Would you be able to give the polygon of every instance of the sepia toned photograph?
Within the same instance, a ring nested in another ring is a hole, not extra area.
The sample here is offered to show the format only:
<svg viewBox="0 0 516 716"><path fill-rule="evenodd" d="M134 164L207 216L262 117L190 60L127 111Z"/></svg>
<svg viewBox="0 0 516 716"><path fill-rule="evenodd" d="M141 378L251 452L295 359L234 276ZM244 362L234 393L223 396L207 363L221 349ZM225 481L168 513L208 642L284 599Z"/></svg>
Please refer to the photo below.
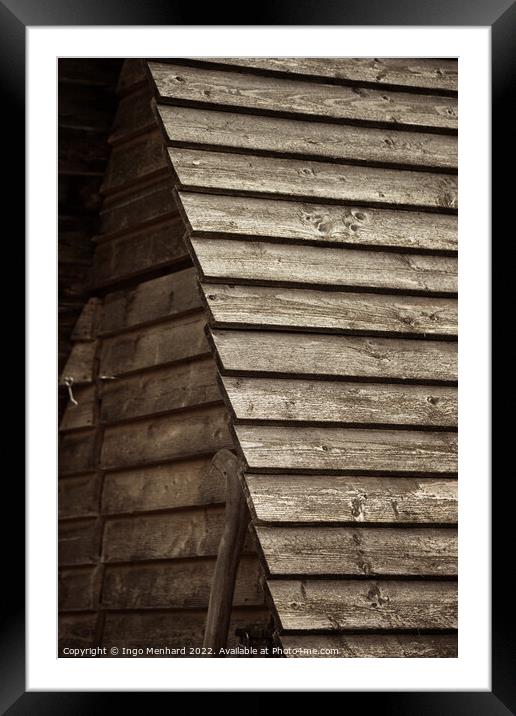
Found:
<svg viewBox="0 0 516 716"><path fill-rule="evenodd" d="M410 658L458 658L457 531L458 62L457 57L379 57L277 57L63 58L58 61L59 559L59 658Z"/></svg>

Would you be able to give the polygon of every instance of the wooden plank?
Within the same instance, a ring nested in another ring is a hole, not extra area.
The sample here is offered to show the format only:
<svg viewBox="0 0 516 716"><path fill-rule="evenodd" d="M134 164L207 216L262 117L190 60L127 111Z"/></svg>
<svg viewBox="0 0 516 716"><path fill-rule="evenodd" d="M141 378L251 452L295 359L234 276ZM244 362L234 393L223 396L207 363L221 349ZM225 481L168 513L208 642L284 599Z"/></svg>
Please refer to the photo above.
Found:
<svg viewBox="0 0 516 716"><path fill-rule="evenodd" d="M366 333L370 335L385 334L403 336L453 337L457 335L457 302L455 298L417 297L402 295L382 295L277 287L205 284L202 287L210 313L211 324L222 327L259 327L267 329L286 329L323 331L327 333Z"/></svg>
<svg viewBox="0 0 516 716"><path fill-rule="evenodd" d="M95 385L90 385L83 387L79 387L73 390L74 399L78 402L78 406L68 400L63 417L60 424L61 431L90 427L94 424L95 398Z"/></svg>
<svg viewBox="0 0 516 716"><path fill-rule="evenodd" d="M159 278L143 282L133 287L108 294L104 300L104 307L99 332L100 336L117 332L167 318L177 317L201 308L201 300L198 289L196 269L190 268L172 273Z"/></svg>
<svg viewBox="0 0 516 716"><path fill-rule="evenodd" d="M457 389L452 387L380 384L307 380L265 379L237 377L224 377L223 382L230 404L237 420L341 422L355 424L378 424L452 427L457 425Z"/></svg>
<svg viewBox="0 0 516 716"><path fill-rule="evenodd" d="M95 646L95 633L97 618L97 614L86 613L84 614L60 614L58 619L59 641L59 658L75 658L74 655L64 653L63 649L78 648L86 648Z"/></svg>
<svg viewBox="0 0 516 716"><path fill-rule="evenodd" d="M107 87L114 91L121 68L121 61L117 59L97 58L70 58L58 58L58 78L59 82L65 82L99 86L100 87Z"/></svg>
<svg viewBox="0 0 516 716"><path fill-rule="evenodd" d="M59 522L59 538L58 561L61 566L93 564L98 562L100 555L101 527L99 519L82 519L80 520L68 520Z"/></svg>
<svg viewBox="0 0 516 716"><path fill-rule="evenodd" d="M353 429L321 427L314 428L243 425L236 425L235 430L242 451L250 469L273 470L312 470L361 471L434 473L438 474L455 473L457 469L457 434L445 432L426 432L403 430Z"/></svg>
<svg viewBox="0 0 516 716"><path fill-rule="evenodd" d="M292 658L456 658L458 653L457 634L414 635L408 634L385 635L371 634L332 634L330 635L284 635L280 637L285 657Z"/></svg>
<svg viewBox="0 0 516 716"><path fill-rule="evenodd" d="M107 87L90 86L83 84L58 83L58 128L61 129L70 127L108 133L116 107L116 98L111 88Z"/></svg>
<svg viewBox="0 0 516 716"><path fill-rule="evenodd" d="M122 96L149 82L149 77L145 60L136 58L132 58L124 60L119 76L117 88L117 94Z"/></svg>
<svg viewBox="0 0 516 716"><path fill-rule="evenodd" d="M298 75L332 79L346 82L367 83L457 92L458 66L457 59L437 58L316 58L296 57L266 58L262 57L254 58L218 58L199 58L200 61L257 70L286 73L294 77Z"/></svg>
<svg viewBox="0 0 516 716"><path fill-rule="evenodd" d="M161 99L171 102L177 101L199 103L236 109L286 113L327 119L388 124L403 127L457 129L457 98L440 97L378 89L356 88L249 74L183 66L166 63L149 62L149 68Z"/></svg>
<svg viewBox="0 0 516 716"><path fill-rule="evenodd" d="M340 249L293 244L289 245L259 241L228 239L200 239L192 238L192 245L206 280L266 282L277 282L307 285L361 287L410 292L457 293L457 259L453 257L433 256L349 249L345 248Z"/></svg>
<svg viewBox="0 0 516 716"><path fill-rule="evenodd" d="M176 319L168 323L136 329L128 333L108 338L103 341L100 362L100 370L102 374L119 376L144 369L209 355L209 348L204 330L206 323L204 315L198 313Z"/></svg>
<svg viewBox="0 0 516 716"><path fill-rule="evenodd" d="M176 217L161 224L154 225L142 231L118 237L97 246L94 258L92 282L95 287L103 287L138 276L147 272L165 268L189 260L188 252L183 237L183 227L180 218Z"/></svg>
<svg viewBox="0 0 516 716"><path fill-rule="evenodd" d="M455 381L457 377L457 344L450 342L342 336L294 333L285 333L278 331L246 331L212 330L212 337L224 371L267 374L274 373L324 377L355 377L428 381Z"/></svg>
<svg viewBox="0 0 516 716"><path fill-rule="evenodd" d="M178 649L184 649L186 653L177 653L178 658L198 658L203 655L199 652L190 653L191 649L201 649L206 619L206 611L168 611L154 610L134 612L107 612L102 644L108 647L120 644L120 635L124 634L124 642L127 648L161 648L165 646ZM228 648L236 648L240 641L239 637L235 634L236 629L264 628L267 624L269 616L268 612L259 608L241 608L235 607L232 612L228 642ZM160 653L152 654L144 653L148 657L155 656L160 657ZM174 658L175 654L166 654L167 658Z"/></svg>
<svg viewBox="0 0 516 716"><path fill-rule="evenodd" d="M111 423L154 414L158 414L222 402L222 397L217 382L217 373L215 365L211 357L200 360L108 382L104 384L101 394L101 422Z"/></svg>
<svg viewBox="0 0 516 716"><path fill-rule="evenodd" d="M396 211L366 207L352 207L281 201L259 198L217 195L180 191L179 196L193 235L240 237L275 238L280 240L336 246L367 246L416 250L457 251L457 217L452 215L409 211Z"/></svg>
<svg viewBox="0 0 516 716"><path fill-rule="evenodd" d="M268 157L186 149L171 147L168 151L181 189L236 193L246 192L284 197L288 196L353 203L394 206L420 207L443 210L457 210L457 177L451 175L330 163L317 161Z"/></svg>
<svg viewBox="0 0 516 716"><path fill-rule="evenodd" d="M99 475L92 473L69 478L58 480L58 501L59 517L62 518L95 516L99 512L100 498L100 482Z"/></svg>
<svg viewBox="0 0 516 716"><path fill-rule="evenodd" d="M215 558L190 561L168 562L124 566L120 565L107 565L105 573L102 600L104 607L122 609L148 609L161 608L180 609L187 608L191 609L206 608L208 603ZM253 556L242 557L239 569L233 603L236 606L258 606L263 604L263 593L259 582L260 570L257 558Z"/></svg>
<svg viewBox="0 0 516 716"><path fill-rule="evenodd" d="M148 560L216 556L224 522L224 507L198 508L169 513L163 513L125 518L111 518L106 521L103 542L103 561L108 562L133 562Z"/></svg>
<svg viewBox="0 0 516 716"><path fill-rule="evenodd" d="M457 530L453 528L444 528L405 527L401 529L392 527L354 528L314 526L308 527L277 527L257 526L256 531L267 566L272 576L373 576L457 576Z"/></svg>
<svg viewBox="0 0 516 716"><path fill-rule="evenodd" d="M133 231L144 225L161 220L174 217L177 213L177 207L172 192L172 180L168 177L164 180L141 186L137 186L131 191L120 196L116 194L111 202L104 204L100 214L100 234L102 239L104 234L115 234L127 231Z"/></svg>
<svg viewBox="0 0 516 716"><path fill-rule="evenodd" d="M98 568L92 567L81 567L79 568L59 570L58 583L58 589L59 609L65 611L78 611L95 609L98 601L100 586L100 582Z"/></svg>
<svg viewBox="0 0 516 716"><path fill-rule="evenodd" d="M158 120L155 109L155 102L150 84L148 84L138 91L121 98L114 119L109 138L110 144L116 144L128 140L141 133L154 129L158 126Z"/></svg>
<svg viewBox="0 0 516 716"><path fill-rule="evenodd" d="M189 456L200 455L213 452L224 447L232 448L232 440L229 433L228 416L224 408L217 406L187 413L144 420L131 424L107 427L104 434L101 460L104 468L122 467L174 459Z"/></svg>
<svg viewBox="0 0 516 716"><path fill-rule="evenodd" d="M102 509L104 513L117 513L145 511L224 503L225 487L218 471L211 469L211 457L208 457L138 469L105 474L102 501Z"/></svg>
<svg viewBox="0 0 516 716"><path fill-rule="evenodd" d="M95 464L95 444L96 430L88 430L75 433L68 433L61 436L59 442L59 452L58 465L60 474L91 471Z"/></svg>
<svg viewBox="0 0 516 716"><path fill-rule="evenodd" d="M113 147L101 190L105 194L114 193L164 172L169 166L165 144L162 139L160 130L149 132L130 141Z"/></svg>
<svg viewBox="0 0 516 716"><path fill-rule="evenodd" d="M397 478L364 476L286 475L246 474L245 481L256 520L266 523L334 523L348 524L355 523L374 524L383 523L406 524L457 524L457 481L448 479L408 477Z"/></svg>
<svg viewBox="0 0 516 716"><path fill-rule="evenodd" d="M59 127L58 156L58 173L62 175L66 174L102 177L109 155L109 148L106 141L105 131L98 132L90 129L67 127Z"/></svg>
<svg viewBox="0 0 516 716"><path fill-rule="evenodd" d="M85 384L93 382L93 376L94 362L96 350L96 341L78 341L73 344L68 358L64 367L59 381L60 385L65 385L65 377L72 377L75 384Z"/></svg>
<svg viewBox="0 0 516 716"><path fill-rule="evenodd" d="M83 307L71 334L71 341L90 341L95 340L102 307L102 300L94 297L88 300Z"/></svg>
<svg viewBox="0 0 516 716"><path fill-rule="evenodd" d="M457 583L444 581L397 581L309 580L301 582L294 580L269 580L268 586L283 630L298 630L423 629L457 629Z"/></svg>
<svg viewBox="0 0 516 716"><path fill-rule="evenodd" d="M160 105L159 111L169 142L181 145L203 145L214 148L227 147L239 151L258 151L326 158L344 161L418 166L430 168L457 169L457 140L455 136L372 128L270 117Z"/></svg>

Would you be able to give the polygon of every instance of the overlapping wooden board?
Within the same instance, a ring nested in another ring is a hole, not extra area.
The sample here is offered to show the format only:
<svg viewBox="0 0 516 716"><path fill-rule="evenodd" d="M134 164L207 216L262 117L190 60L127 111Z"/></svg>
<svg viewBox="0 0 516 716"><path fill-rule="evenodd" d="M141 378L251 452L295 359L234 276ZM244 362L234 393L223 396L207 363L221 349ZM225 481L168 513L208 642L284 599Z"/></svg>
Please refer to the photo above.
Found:
<svg viewBox="0 0 516 716"><path fill-rule="evenodd" d="M158 91L160 100L208 104L241 110L280 112L324 119L378 123L421 128L438 128L450 131L457 129L457 98L393 91L382 88L374 89L324 84L301 80L295 80L177 65L166 63L149 62L149 68Z"/></svg>
<svg viewBox="0 0 516 716"><path fill-rule="evenodd" d="M322 635L313 634L305 635L297 635L283 634L280 639L284 651L284 655L290 658L456 658L458 650L457 634L359 634L347 633Z"/></svg>

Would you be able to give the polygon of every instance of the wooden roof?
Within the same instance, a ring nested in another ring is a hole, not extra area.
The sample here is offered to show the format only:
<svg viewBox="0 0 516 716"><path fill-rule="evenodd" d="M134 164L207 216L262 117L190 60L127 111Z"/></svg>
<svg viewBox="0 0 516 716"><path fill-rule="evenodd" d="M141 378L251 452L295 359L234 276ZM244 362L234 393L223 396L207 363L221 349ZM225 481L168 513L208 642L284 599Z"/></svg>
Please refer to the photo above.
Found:
<svg viewBox="0 0 516 716"><path fill-rule="evenodd" d="M457 64L455 60L291 59L222 59L149 62L163 136L125 151L124 161L174 168L178 201L187 229L188 246L198 270L209 319L209 334L236 440L245 462L244 486L253 519L279 638L285 648L336 648L340 656L450 656L456 653L457 601L457 392Z"/></svg>

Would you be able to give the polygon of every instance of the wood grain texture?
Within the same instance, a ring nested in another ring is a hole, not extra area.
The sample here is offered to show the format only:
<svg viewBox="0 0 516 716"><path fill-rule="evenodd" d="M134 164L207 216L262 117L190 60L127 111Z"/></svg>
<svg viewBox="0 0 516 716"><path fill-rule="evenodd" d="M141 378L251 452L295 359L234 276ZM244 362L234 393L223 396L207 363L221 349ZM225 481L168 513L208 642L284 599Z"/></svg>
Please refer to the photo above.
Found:
<svg viewBox="0 0 516 716"><path fill-rule="evenodd" d="M454 136L361 127L242 114L160 105L159 112L169 142L180 145L203 145L214 148L225 147L238 151L257 151L318 157L346 161L419 166L434 169L457 169L457 140Z"/></svg>
<svg viewBox="0 0 516 716"><path fill-rule="evenodd" d="M224 408L214 407L182 414L154 418L117 426L107 427L104 434L101 460L104 468L124 467L151 462L158 462L214 452L225 447L232 448L232 440L229 433L228 416Z"/></svg>
<svg viewBox="0 0 516 716"><path fill-rule="evenodd" d="M457 481L448 479L411 477L389 477L322 475L284 475L246 474L245 483L256 519L265 523L333 523L350 524L354 523L375 524L382 523L405 524L457 524Z"/></svg>
<svg viewBox="0 0 516 716"><path fill-rule="evenodd" d="M164 644L172 648L186 648L186 653L176 655L182 658L199 658L199 653L189 653L190 648L201 648L206 620L206 611L196 610L188 611L154 610L131 612L107 612L106 617L103 644L108 647L119 644L121 634L125 634L125 643L128 648L162 648ZM269 615L266 610L258 608L245 608L233 607L228 638L228 648L235 648L241 641L235 633L236 629L264 628L267 624Z"/></svg>
<svg viewBox="0 0 516 716"><path fill-rule="evenodd" d="M259 198L218 195L179 191L179 198L193 234L213 236L275 238L279 240L339 246L365 246L432 251L457 251L457 217L452 215L411 211L395 211L383 208L337 206Z"/></svg>
<svg viewBox="0 0 516 716"><path fill-rule="evenodd" d="M97 567L79 567L81 568L65 569L59 570L58 581L58 592L59 610L66 611L77 611L92 610L96 608L98 600L100 586L99 571Z"/></svg>
<svg viewBox="0 0 516 716"><path fill-rule="evenodd" d="M108 562L137 562L143 560L151 560L216 556L224 522L224 507L213 507L211 508L195 508L188 510L181 510L177 512L138 516L120 519L114 518L107 519L103 541L103 561Z"/></svg>
<svg viewBox="0 0 516 716"><path fill-rule="evenodd" d="M253 327L315 331L330 333L366 333L370 335L386 334L404 336L453 337L457 335L457 300L452 298L430 297L417 297L402 295L382 295L277 287L230 285L204 283L202 287L211 316L211 325L230 328L237 327Z"/></svg>
<svg viewBox="0 0 516 716"><path fill-rule="evenodd" d="M115 144L128 140L141 133L154 129L158 127L158 120L155 111L155 102L150 83L146 83L140 90L120 99L113 123L111 129L109 140L110 144Z"/></svg>
<svg viewBox="0 0 516 716"><path fill-rule="evenodd" d="M104 374L121 376L125 373L134 372L144 369L209 355L209 349L204 330L206 323L204 315L198 313L173 320L168 323L140 328L127 333L108 338L103 341L100 362L100 370Z"/></svg>
<svg viewBox="0 0 516 716"><path fill-rule="evenodd" d="M137 469L109 473L105 475L102 499L102 512L107 513L133 513L137 512L224 503L225 486L218 472L211 470L211 457L207 457Z"/></svg>
<svg viewBox="0 0 516 716"><path fill-rule="evenodd" d="M279 637L287 658L456 658L458 651L457 634L416 635L402 634L393 635L363 634L292 635L287 634ZM327 653L330 649L334 653Z"/></svg>
<svg viewBox="0 0 516 716"><path fill-rule="evenodd" d="M112 235L127 231L133 231L144 225L175 216L177 209L172 192L172 180L168 176L166 179L135 187L129 192L119 195L115 195L109 203L104 202L103 207L99 214L100 222L100 238L104 238L105 234Z"/></svg>
<svg viewBox="0 0 516 716"><path fill-rule="evenodd" d="M451 387L428 387L409 385L368 384L310 380L265 379L234 377L224 377L223 382L230 404L237 420L286 421L305 421L403 425L434 426L452 427L457 425L457 390Z"/></svg>
<svg viewBox="0 0 516 716"><path fill-rule="evenodd" d="M75 385L86 384L93 382L93 372L96 347L95 341L78 341L73 343L69 355L62 372L59 383L64 386L66 377L72 377Z"/></svg>
<svg viewBox="0 0 516 716"><path fill-rule="evenodd" d="M456 92L458 79L458 64L456 59L432 58L313 58L294 57L268 58L222 58L199 58L199 60L254 70L263 70L273 72L288 73L294 77L298 75L332 79L347 82L370 83Z"/></svg>
<svg viewBox="0 0 516 716"><path fill-rule="evenodd" d="M331 575L336 576L457 576L457 531L452 528L426 528L422 527L398 529L390 527L354 528L313 526L309 527L275 527L257 526L256 530L262 551L271 576L300 576L307 577Z"/></svg>
<svg viewBox="0 0 516 716"><path fill-rule="evenodd" d="M269 282L346 287L363 287L410 292L457 293L457 259L452 257L432 256L350 249L344 248L340 249L311 246L289 245L259 241L191 238L191 243L206 280Z"/></svg>
<svg viewBox="0 0 516 716"><path fill-rule="evenodd" d="M146 179L150 179L167 170L168 166L167 152L159 130L154 130L113 148L101 188L103 194L109 194L120 191Z"/></svg>
<svg viewBox="0 0 516 716"><path fill-rule="evenodd" d="M87 519L82 520L68 520L60 522L59 527L58 561L59 565L65 566L74 565L93 564L98 562L100 557L101 528L100 521L96 519Z"/></svg>
<svg viewBox="0 0 516 716"><path fill-rule="evenodd" d="M97 333L102 307L102 300L94 297L89 299L83 307L79 316L72 330L70 337L72 341L91 341L95 340Z"/></svg>
<svg viewBox="0 0 516 716"><path fill-rule="evenodd" d="M82 475L58 480L58 512L60 518L81 517L95 516L99 512L100 496L100 476L95 473Z"/></svg>
<svg viewBox="0 0 516 716"><path fill-rule="evenodd" d="M320 427L315 428L244 425L236 425L235 430L241 449L250 469L273 470L324 470L432 473L455 473L457 469L457 434L445 432L423 432L404 430L375 430Z"/></svg>
<svg viewBox="0 0 516 716"><path fill-rule="evenodd" d="M418 340L356 337L294 333L285 333L278 331L235 331L218 329L212 331L213 340L224 371L250 373L274 373L329 377L356 377L432 381L455 381L457 377L457 347L456 343Z"/></svg>
<svg viewBox="0 0 516 716"><path fill-rule="evenodd" d="M269 580L267 584L282 628L288 630L430 629L457 629L457 586L456 582L406 581L398 580L394 581L310 580L303 581L287 580Z"/></svg>
<svg viewBox="0 0 516 716"><path fill-rule="evenodd" d="M58 462L59 474L65 474L79 472L87 472L92 470L95 465L95 430L91 429L74 433L64 433L60 438L59 443Z"/></svg>
<svg viewBox="0 0 516 716"><path fill-rule="evenodd" d="M393 206L423 207L431 209L457 210L457 177L451 175L330 163L309 160L289 159L175 148L168 150L175 171L178 177L180 189L233 193L249 192L255 194L300 197L310 200L314 199Z"/></svg>
<svg viewBox="0 0 516 716"><path fill-rule="evenodd" d="M199 309L202 305L198 289L196 269L191 268L171 273L159 278L142 282L127 289L109 293L104 300L103 312L98 335L104 335L121 331L168 318L178 317L182 315Z"/></svg>
<svg viewBox="0 0 516 716"><path fill-rule="evenodd" d="M106 569L102 599L104 607L122 609L153 609L157 608L184 609L207 608L215 558L178 562L167 562L136 565L109 565ZM257 558L249 556L241 559L233 602L235 606L257 606L263 604L263 593L259 582L260 570Z"/></svg>
<svg viewBox="0 0 516 716"><path fill-rule="evenodd" d="M95 398L95 388L92 384L85 386L76 388L73 392L74 397L78 404L77 406L69 400L68 401L59 427L60 431L64 431L89 427L93 426L94 420Z"/></svg>
<svg viewBox="0 0 516 716"><path fill-rule="evenodd" d="M435 127L450 130L457 129L457 98L440 97L378 89L355 88L280 78L176 65L169 63L149 62L149 68L161 99L171 102L176 101L200 103L239 109L290 113L328 119L382 123L420 128Z"/></svg>
<svg viewBox="0 0 516 716"><path fill-rule="evenodd" d="M134 90L138 87L148 82L147 63L142 59L136 59L132 58L124 60L119 76L117 88L117 94L122 96Z"/></svg>
<svg viewBox="0 0 516 716"><path fill-rule="evenodd" d="M180 218L176 218L129 235L120 236L99 245L96 250L92 270L92 282L94 287L100 287L109 286L118 282L127 280L157 269L161 269L182 262L188 261L188 253L183 236L183 226Z"/></svg>
<svg viewBox="0 0 516 716"><path fill-rule="evenodd" d="M106 424L154 414L158 414L222 402L222 397L217 382L217 371L211 357L174 366L105 383L102 389L100 420Z"/></svg>

